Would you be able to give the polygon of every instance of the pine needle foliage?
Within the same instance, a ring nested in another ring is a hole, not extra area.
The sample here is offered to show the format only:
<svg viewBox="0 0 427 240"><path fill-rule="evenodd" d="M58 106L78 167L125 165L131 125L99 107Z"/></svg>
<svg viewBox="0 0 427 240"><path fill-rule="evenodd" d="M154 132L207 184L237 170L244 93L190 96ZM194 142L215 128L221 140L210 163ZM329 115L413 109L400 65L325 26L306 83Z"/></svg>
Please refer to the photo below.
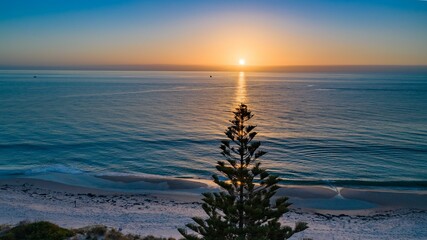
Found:
<svg viewBox="0 0 427 240"><path fill-rule="evenodd" d="M288 197L277 197L274 202L272 198L280 187L278 186L279 178L268 173L261 165L260 159L266 152L258 149L262 143L253 140L258 133L253 130L257 127L246 123L254 116L245 104L240 104L234 113L234 118L225 133L229 140L223 140L220 149L226 161L218 161L216 168L222 176L213 175L214 181L223 191L204 194L202 207L208 217L207 219L193 217L194 223L185 225L195 233L189 233L184 229L178 229L185 239L192 240L281 240L290 238L293 234L307 229L307 223L297 222L294 228L281 225L279 220L282 215L289 211Z"/></svg>

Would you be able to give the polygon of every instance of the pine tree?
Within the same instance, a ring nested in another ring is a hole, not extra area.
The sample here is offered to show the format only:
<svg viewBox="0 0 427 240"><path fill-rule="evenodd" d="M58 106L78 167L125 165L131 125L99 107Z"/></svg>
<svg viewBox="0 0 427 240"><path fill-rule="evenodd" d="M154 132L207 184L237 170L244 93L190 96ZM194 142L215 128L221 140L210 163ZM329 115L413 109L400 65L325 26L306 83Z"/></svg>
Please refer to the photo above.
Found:
<svg viewBox="0 0 427 240"><path fill-rule="evenodd" d="M260 159L266 152L258 150L261 145L259 141L253 141L257 133L253 131L256 126L246 124L254 115L241 103L234 113L234 119L230 121L232 124L225 133L229 140L223 140L220 148L226 161L218 161L216 168L226 180L222 180L217 175L213 175L214 182L221 187L222 192L204 193L202 206L208 217L207 219L193 217L195 224L186 224L188 228L195 232L195 234L187 233L186 229L178 229L185 239L190 240L280 240L287 239L295 233L305 230L307 227L306 223L298 222L294 228L287 226L282 226L279 221L280 217L288 211L290 204L287 197L278 197L272 205L272 198L279 188L278 183L281 179L270 174L260 166Z"/></svg>

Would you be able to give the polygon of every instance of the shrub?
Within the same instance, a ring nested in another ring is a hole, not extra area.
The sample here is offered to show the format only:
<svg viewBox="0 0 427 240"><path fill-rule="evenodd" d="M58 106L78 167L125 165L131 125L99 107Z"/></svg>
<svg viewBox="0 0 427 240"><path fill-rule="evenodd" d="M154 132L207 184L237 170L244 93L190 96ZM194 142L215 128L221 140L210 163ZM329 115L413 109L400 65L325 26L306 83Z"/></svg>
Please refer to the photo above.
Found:
<svg viewBox="0 0 427 240"><path fill-rule="evenodd" d="M48 222L42 221L43 222L27 223L23 223L17 226L12 228L1 236L0 235L0 240L62 240L70 237L74 235L73 231L66 229L60 227L54 224Z"/></svg>

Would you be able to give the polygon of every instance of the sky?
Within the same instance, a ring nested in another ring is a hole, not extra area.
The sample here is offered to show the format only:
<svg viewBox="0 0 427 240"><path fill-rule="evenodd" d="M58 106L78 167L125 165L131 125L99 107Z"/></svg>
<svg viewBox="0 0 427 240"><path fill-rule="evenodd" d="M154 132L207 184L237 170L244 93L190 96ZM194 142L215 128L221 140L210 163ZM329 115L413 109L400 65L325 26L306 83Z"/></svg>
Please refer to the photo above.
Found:
<svg viewBox="0 0 427 240"><path fill-rule="evenodd" d="M310 65L427 65L427 1L413 0L374 0L360 1L316 0L208 1L180 0L182 1L88 0L0 0L0 66L84 66L117 65L207 65L212 66L237 65L240 59L245 59L246 65L261 66Z"/></svg>

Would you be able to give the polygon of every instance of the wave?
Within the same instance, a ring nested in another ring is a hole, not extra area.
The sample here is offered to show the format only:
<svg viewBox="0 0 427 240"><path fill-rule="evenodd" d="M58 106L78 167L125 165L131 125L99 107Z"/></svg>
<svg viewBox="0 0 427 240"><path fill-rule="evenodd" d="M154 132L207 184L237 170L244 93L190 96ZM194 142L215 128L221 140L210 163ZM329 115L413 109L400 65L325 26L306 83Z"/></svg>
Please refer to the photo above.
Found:
<svg viewBox="0 0 427 240"><path fill-rule="evenodd" d="M73 175L86 173L86 172L80 169L75 168L67 166L60 164L55 164L51 165L43 165L32 168L22 169L0 169L0 177L7 177L32 176L41 174L58 173L69 174Z"/></svg>
<svg viewBox="0 0 427 240"><path fill-rule="evenodd" d="M406 91L417 92L427 92L427 90L423 89L413 88L401 88L397 89L385 88L316 88L315 91L335 91L333 90L340 91L369 91L388 92L402 92Z"/></svg>
<svg viewBox="0 0 427 240"><path fill-rule="evenodd" d="M0 150L4 149L23 150L43 150L62 149L77 148L81 147L106 146L118 146L121 144L128 146L132 144L146 144L161 145L172 146L179 143L182 144L184 143L187 144L218 143L219 145L220 141L215 139L203 139L181 138L177 138L175 139L163 139L159 140L145 139L138 139L116 140L109 141L103 140L82 142L62 143L14 143L0 144Z"/></svg>
<svg viewBox="0 0 427 240"><path fill-rule="evenodd" d="M9 177L18 176L23 174L23 171L22 170L10 169L0 169L0 177Z"/></svg>
<svg viewBox="0 0 427 240"><path fill-rule="evenodd" d="M423 154L427 153L427 149L423 143L411 142L411 145L396 145L365 142L362 143L355 141L342 140L333 138L319 139L295 138L291 141L272 137L261 140L263 144L266 148L284 148L289 151L296 151L305 154L324 152L346 152L350 151L376 154L377 153L388 153L392 152L407 153L418 153ZM114 147L128 146L129 148L146 144L158 146L160 145L165 146L188 145L196 144L198 145L215 146L220 144L219 139L209 137L200 139L188 138L184 138L159 139L155 140L149 139L136 139L108 140L88 141L84 142L56 143L14 143L0 144L0 150L19 150L23 151L30 150L44 150L67 149L99 147L105 146ZM423 137L425 134L418 133Z"/></svg>
<svg viewBox="0 0 427 240"><path fill-rule="evenodd" d="M281 184L300 185L324 185L334 187L354 187L358 188L369 187L373 187L396 188L427 188L427 181L376 181L354 180L282 180Z"/></svg>
<svg viewBox="0 0 427 240"><path fill-rule="evenodd" d="M116 92L106 93L83 94L79 94L62 96L64 98L85 97L93 97L106 96L123 95L136 94L147 93L168 92L173 92L194 91L203 91L208 90L229 89L235 89L240 87L236 86L222 86L218 87L208 87L196 88L178 87L166 89L153 89L137 91ZM256 86L258 85L254 85L252 86Z"/></svg>
<svg viewBox="0 0 427 240"><path fill-rule="evenodd" d="M0 170L0 177L17 177L22 176L29 177L41 175L45 175L45 176L58 173L67 175L71 177L71 180L74 174L77 179L84 175L88 177L104 178L108 179L110 177L116 178L119 177L125 177L157 180L174 179L177 181L182 181L183 179L207 182L212 179L208 178L203 178L188 176L183 177L177 176L158 175L149 173L120 173L122 172L93 173L76 168L67 166L60 164L55 164L53 165L43 166L22 170L13 169L9 170ZM282 179L281 184L284 185L319 186L327 186L332 188L339 187L362 188L374 188L397 189L427 189L427 181L419 180L395 181L378 181L360 180L340 179L336 180L322 179L305 180L291 179Z"/></svg>
<svg viewBox="0 0 427 240"><path fill-rule="evenodd" d="M58 164L53 164L55 165L41 166L36 168L30 169L24 171L24 175L31 175L47 173L56 173L75 174L81 174L85 172L81 170L76 168L70 167L64 165Z"/></svg>
<svg viewBox="0 0 427 240"><path fill-rule="evenodd" d="M338 89L326 88L319 88L317 89L313 89L316 91L331 91L336 90Z"/></svg>

